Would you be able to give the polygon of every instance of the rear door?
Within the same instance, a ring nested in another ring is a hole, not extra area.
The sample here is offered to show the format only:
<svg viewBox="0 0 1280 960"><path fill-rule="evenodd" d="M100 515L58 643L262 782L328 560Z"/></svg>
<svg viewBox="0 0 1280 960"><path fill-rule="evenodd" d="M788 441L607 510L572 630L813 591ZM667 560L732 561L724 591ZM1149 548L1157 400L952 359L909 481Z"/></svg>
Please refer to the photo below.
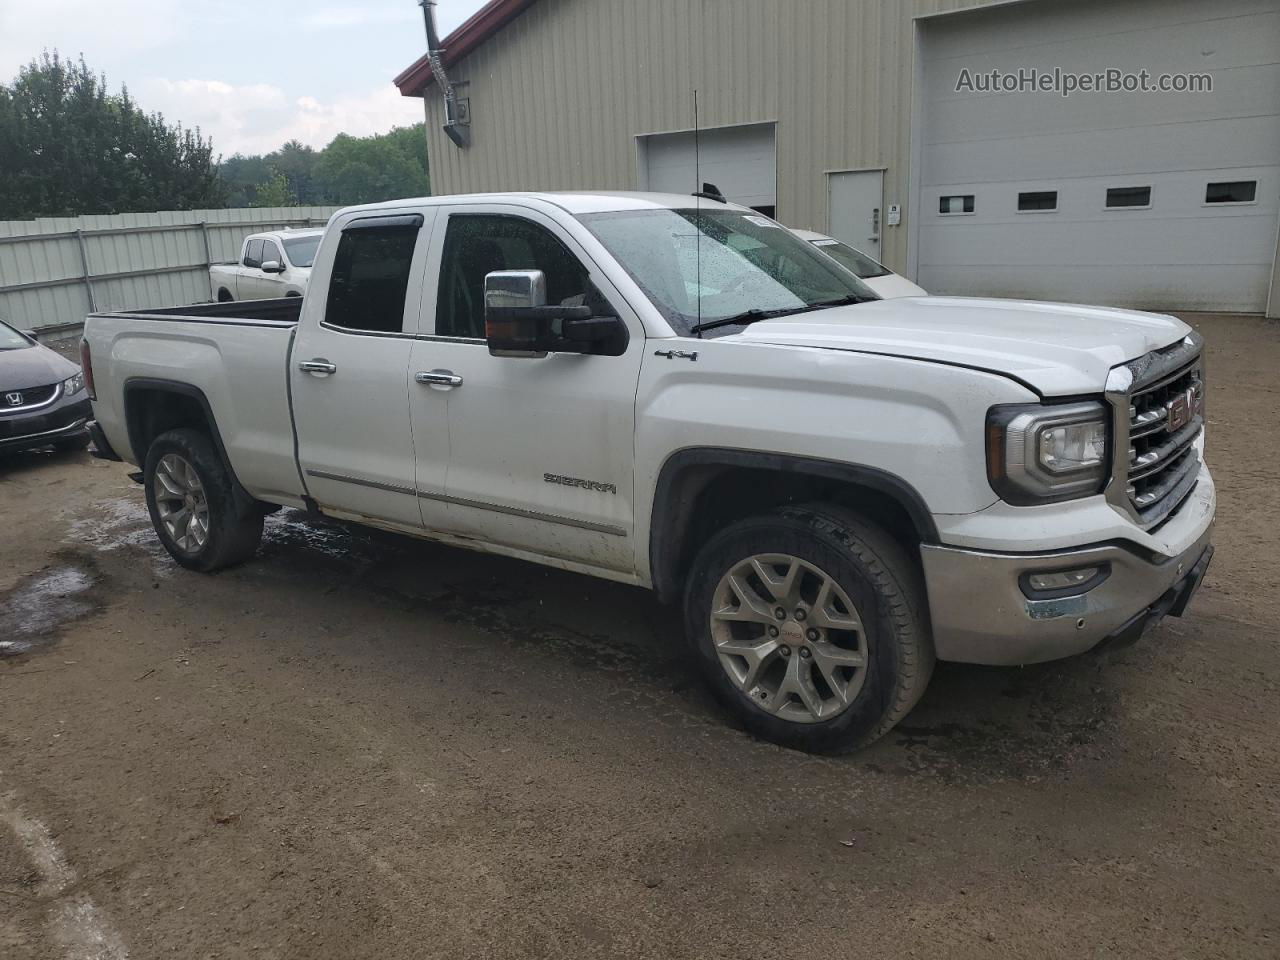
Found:
<svg viewBox="0 0 1280 960"><path fill-rule="evenodd" d="M315 282L305 301L291 361L292 402L297 433L299 462L309 494L329 513L401 527L420 528L422 520L415 489L414 438L409 419L409 362L418 329L423 271L435 216L433 207L402 213L368 212L333 226L338 233L334 255L324 249L316 265ZM422 444L447 449L447 422L443 415L418 424ZM436 485L443 488L445 463L440 460Z"/></svg>
<svg viewBox="0 0 1280 960"><path fill-rule="evenodd" d="M411 385L410 398L419 462L418 489L424 508L445 503L449 529L492 543L546 557L567 559L627 574L634 570L632 489L634 404L644 339L640 320L570 234L551 218L533 209L495 204L471 204L442 207L427 276L436 277L433 335L414 344L411 372L454 378L452 387L438 382ZM627 353L616 357L552 354L540 359L491 356L484 339L483 286L486 273L507 269L538 269L547 275L548 303L586 304L622 317L631 333ZM425 438L446 409L450 428L446 490L432 488L440 469Z"/></svg>

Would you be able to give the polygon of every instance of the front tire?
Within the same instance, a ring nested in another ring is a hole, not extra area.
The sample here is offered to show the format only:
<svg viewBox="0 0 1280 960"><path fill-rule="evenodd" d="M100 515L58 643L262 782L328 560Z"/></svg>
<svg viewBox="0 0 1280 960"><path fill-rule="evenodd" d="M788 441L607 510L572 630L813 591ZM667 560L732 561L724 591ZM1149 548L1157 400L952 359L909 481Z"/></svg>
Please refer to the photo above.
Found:
<svg viewBox="0 0 1280 960"><path fill-rule="evenodd" d="M245 561L255 553L261 538L263 519L261 511L241 507L234 493L234 481L209 437L198 430L184 428L166 432L155 438L148 451L144 468L145 496L153 525L164 547L181 566L207 573Z"/></svg>
<svg viewBox="0 0 1280 960"><path fill-rule="evenodd" d="M839 753L865 746L884 735L909 712L925 691L934 663L920 574L905 550L887 533L854 512L830 505L809 505L737 522L711 539L698 554L686 588L685 623L700 669L718 700L754 735L785 746L814 753Z"/></svg>

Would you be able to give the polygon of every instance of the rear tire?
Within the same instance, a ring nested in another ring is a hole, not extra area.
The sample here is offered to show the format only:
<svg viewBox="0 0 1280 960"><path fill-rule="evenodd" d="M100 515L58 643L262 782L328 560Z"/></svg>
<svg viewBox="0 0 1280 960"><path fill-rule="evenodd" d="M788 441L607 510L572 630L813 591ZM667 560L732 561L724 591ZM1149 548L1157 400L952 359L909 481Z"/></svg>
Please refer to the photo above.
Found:
<svg viewBox="0 0 1280 960"><path fill-rule="evenodd" d="M181 566L207 573L236 564L252 557L260 543L263 521L261 510L241 506L234 492L234 481L209 437L196 429L182 428L163 433L150 444L144 467L144 485L148 509L157 535L168 552Z"/></svg>
<svg viewBox="0 0 1280 960"><path fill-rule="evenodd" d="M686 627L699 667L716 698L754 735L785 746L814 753L840 753L866 746L885 734L911 710L925 691L935 660L921 579L916 565L894 537L851 510L819 503L739 521L707 542L694 562L685 597Z"/></svg>

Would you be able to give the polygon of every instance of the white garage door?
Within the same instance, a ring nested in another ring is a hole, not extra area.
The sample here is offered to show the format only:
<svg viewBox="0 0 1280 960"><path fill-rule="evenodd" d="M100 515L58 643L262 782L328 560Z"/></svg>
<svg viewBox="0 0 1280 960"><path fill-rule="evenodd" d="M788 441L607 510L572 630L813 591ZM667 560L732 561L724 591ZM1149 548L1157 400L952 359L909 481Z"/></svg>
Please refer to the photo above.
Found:
<svg viewBox="0 0 1280 960"><path fill-rule="evenodd" d="M702 182L713 183L729 200L773 215L776 202L776 170L774 124L753 124L700 131L697 140L697 157L695 157L695 137L691 132L651 135L638 138L640 189L678 194L689 194L700 188Z"/></svg>
<svg viewBox="0 0 1280 960"><path fill-rule="evenodd" d="M1280 163L1280 0L1119 0L1058 3L1045 0L926 21L921 32L924 83L917 125L920 172L914 206L920 283L931 292L1026 297L1152 308L1256 312L1264 309L1276 250ZM1115 69L1153 75L1202 72L1212 76L1212 93L1146 93L956 92L960 77L1057 69L1090 74Z"/></svg>

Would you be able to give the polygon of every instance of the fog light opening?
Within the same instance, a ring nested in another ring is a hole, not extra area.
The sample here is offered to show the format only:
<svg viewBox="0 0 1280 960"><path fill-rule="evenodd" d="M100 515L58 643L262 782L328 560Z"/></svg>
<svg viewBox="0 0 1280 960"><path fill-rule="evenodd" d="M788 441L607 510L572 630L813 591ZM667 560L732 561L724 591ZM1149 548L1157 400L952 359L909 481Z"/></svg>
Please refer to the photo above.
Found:
<svg viewBox="0 0 1280 960"><path fill-rule="evenodd" d="M1051 571L1026 572L1019 578L1022 591L1030 599L1038 600L1077 596L1088 592L1106 580L1110 573L1110 565L1104 563Z"/></svg>

